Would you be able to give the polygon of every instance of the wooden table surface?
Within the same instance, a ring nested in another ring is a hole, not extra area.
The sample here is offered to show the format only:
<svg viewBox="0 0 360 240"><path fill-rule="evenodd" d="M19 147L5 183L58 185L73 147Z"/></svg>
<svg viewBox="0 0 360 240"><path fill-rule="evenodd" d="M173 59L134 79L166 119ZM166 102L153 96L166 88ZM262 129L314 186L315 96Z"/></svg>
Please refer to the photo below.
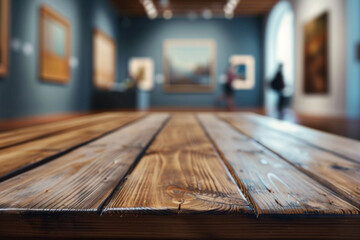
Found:
<svg viewBox="0 0 360 240"><path fill-rule="evenodd" d="M360 239L360 142L250 113L168 113L108 112L96 114L0 133L0 236L15 237L75 237L96 238L109 237L142 238L316 238Z"/></svg>

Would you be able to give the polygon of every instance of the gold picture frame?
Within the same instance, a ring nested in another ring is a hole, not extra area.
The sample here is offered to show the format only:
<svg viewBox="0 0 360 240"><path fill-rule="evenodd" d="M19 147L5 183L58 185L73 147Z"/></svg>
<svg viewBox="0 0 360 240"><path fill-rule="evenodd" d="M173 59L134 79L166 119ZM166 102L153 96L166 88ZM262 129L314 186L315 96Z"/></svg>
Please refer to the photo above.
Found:
<svg viewBox="0 0 360 240"><path fill-rule="evenodd" d="M40 9L40 25L39 38L40 78L44 81L59 83L63 84L69 82L70 78L70 71L69 61L71 49L71 24L67 19L47 6L42 6Z"/></svg>
<svg viewBox="0 0 360 240"><path fill-rule="evenodd" d="M93 33L93 81L96 88L101 89L107 90L113 88L115 82L116 64L116 45L114 40L109 36L100 30L96 28Z"/></svg>
<svg viewBox="0 0 360 240"><path fill-rule="evenodd" d="M9 53L8 55L9 45L9 34L10 14L10 0L1 0L0 3L0 13L1 11L0 20L0 76L4 76L7 75L8 71Z"/></svg>
<svg viewBox="0 0 360 240"><path fill-rule="evenodd" d="M211 39L166 39L163 44L163 63L164 81L163 88L165 92L174 93L181 93L210 92L214 90L216 81L216 42Z"/></svg>

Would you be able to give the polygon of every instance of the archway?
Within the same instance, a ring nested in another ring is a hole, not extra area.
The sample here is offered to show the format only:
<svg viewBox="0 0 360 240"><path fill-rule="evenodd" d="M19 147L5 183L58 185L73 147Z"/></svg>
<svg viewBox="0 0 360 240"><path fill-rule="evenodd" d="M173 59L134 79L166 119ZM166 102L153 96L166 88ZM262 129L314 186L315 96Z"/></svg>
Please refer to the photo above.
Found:
<svg viewBox="0 0 360 240"><path fill-rule="evenodd" d="M286 87L284 90L284 95L289 99L291 98L294 92L294 48L295 41L294 36L294 13L291 4L287 1L278 2L269 15L267 21L265 37L265 75L264 94L265 108L268 115L273 116L276 114L276 110L277 96L275 92L269 88L269 83L273 78L280 62L284 65L283 71Z"/></svg>

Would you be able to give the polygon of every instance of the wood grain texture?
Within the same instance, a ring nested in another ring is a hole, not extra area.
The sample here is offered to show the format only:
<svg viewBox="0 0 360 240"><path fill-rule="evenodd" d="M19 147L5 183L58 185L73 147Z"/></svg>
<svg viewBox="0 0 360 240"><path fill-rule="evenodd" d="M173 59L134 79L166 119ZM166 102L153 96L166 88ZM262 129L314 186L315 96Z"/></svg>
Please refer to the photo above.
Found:
<svg viewBox="0 0 360 240"><path fill-rule="evenodd" d="M359 214L359 210L344 200L335 195L332 191L309 177L256 142L237 131L229 125L211 114L199 114L199 119L223 156L226 159L242 188L244 193L253 205L259 215L268 214L274 215L293 214L299 215L332 214Z"/></svg>
<svg viewBox="0 0 360 240"><path fill-rule="evenodd" d="M162 130L122 187L116 192L104 212L133 212L137 214L156 213L210 213L214 214L235 213L253 213L248 203L236 185L233 179L194 116L187 114L180 114L174 116Z"/></svg>
<svg viewBox="0 0 360 240"><path fill-rule="evenodd" d="M227 121L245 135L254 139L261 144L275 153L282 158L290 163L298 169L334 191L355 206L359 208L360 206L360 180L359 176L360 172L360 164L342 158L337 155L315 148L292 136L279 133L261 125L257 125L238 115L234 116L226 114L221 114L222 118ZM336 149L341 147L340 145Z"/></svg>
<svg viewBox="0 0 360 240"><path fill-rule="evenodd" d="M49 212L54 211L82 211L83 213L89 211L98 211L102 204L123 177L139 155L162 125L169 115L166 114L153 114L153 115L124 127L119 130L67 154L53 161L1 183L0 184L0 212L18 212L41 211Z"/></svg>
<svg viewBox="0 0 360 240"><path fill-rule="evenodd" d="M283 134L287 135L291 135L313 146L338 155L341 157L360 163L360 141L358 141L328 133L323 132L309 128L275 119L250 113L241 114L239 115L243 117L250 121L268 128L278 131Z"/></svg>
<svg viewBox="0 0 360 240"><path fill-rule="evenodd" d="M36 139L53 135L67 131L78 129L82 127L86 127L94 124L103 122L109 120L113 120L118 117L121 117L121 114L117 113L103 113L101 114L97 114L85 116L80 117L67 120L61 121L45 124L29 127L19 129L5 132L0 134L0 149L19 144Z"/></svg>
<svg viewBox="0 0 360 240"><path fill-rule="evenodd" d="M143 116L143 113L133 113L131 114L126 114L120 115L114 120L104 121L100 123L60 134L37 140L18 145L0 150L0 179L6 179L8 175L12 175L14 171L18 171L30 165L36 164L49 158L53 157L70 150L80 145L88 142L105 134L110 132Z"/></svg>

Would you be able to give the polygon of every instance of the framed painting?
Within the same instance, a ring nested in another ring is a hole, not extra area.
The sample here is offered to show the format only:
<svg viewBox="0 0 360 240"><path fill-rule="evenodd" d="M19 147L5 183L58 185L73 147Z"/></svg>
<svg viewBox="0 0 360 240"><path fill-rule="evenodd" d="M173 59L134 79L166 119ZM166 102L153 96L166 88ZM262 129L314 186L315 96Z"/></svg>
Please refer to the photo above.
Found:
<svg viewBox="0 0 360 240"><path fill-rule="evenodd" d="M181 39L177 40L165 40L163 47L163 57L164 79L164 91L169 92L209 92L214 90L215 83L216 53L216 45L215 41L208 39L197 40L193 39Z"/></svg>
<svg viewBox="0 0 360 240"><path fill-rule="evenodd" d="M154 83L154 62L152 58L148 58L144 57L145 58L131 58L129 62L129 72L131 77L136 80L138 88L141 90L145 91L149 91L153 89Z"/></svg>
<svg viewBox="0 0 360 240"><path fill-rule="evenodd" d="M40 9L40 24L39 39L40 75L41 79L45 81L60 83L67 83L70 79L70 68L69 64L71 44L71 24L67 19L47 6L42 6Z"/></svg>
<svg viewBox="0 0 360 240"><path fill-rule="evenodd" d="M10 9L10 1L8 0L1 0L0 3L0 55L0 76L4 76L7 74L8 70L8 61L9 31L9 21L10 15L9 17Z"/></svg>
<svg viewBox="0 0 360 240"><path fill-rule="evenodd" d="M234 55L230 57L229 61L232 68L236 76L235 80L232 82L232 86L234 89L241 90L248 90L254 88L255 84L255 60L253 56L249 55Z"/></svg>
<svg viewBox="0 0 360 240"><path fill-rule="evenodd" d="M329 89L328 72L328 13L324 13L313 20L305 24L304 29L304 92L307 94L324 94L328 93Z"/></svg>
<svg viewBox="0 0 360 240"><path fill-rule="evenodd" d="M96 88L105 90L113 88L115 82L116 60L116 44L112 38L101 31L96 29L93 34L93 81Z"/></svg>

